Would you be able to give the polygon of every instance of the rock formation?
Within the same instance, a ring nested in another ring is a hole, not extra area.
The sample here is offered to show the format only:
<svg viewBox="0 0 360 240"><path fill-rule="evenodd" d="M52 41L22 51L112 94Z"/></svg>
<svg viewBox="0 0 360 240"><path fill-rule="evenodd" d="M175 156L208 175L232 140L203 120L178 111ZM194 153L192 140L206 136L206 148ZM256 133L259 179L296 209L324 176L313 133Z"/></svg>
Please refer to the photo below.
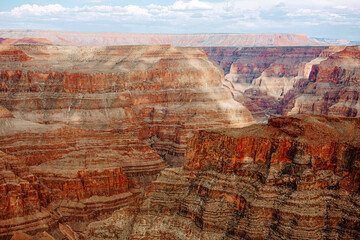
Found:
<svg viewBox="0 0 360 240"><path fill-rule="evenodd" d="M34 232L54 226L58 221L87 222L121 207L132 204L141 193L141 189L137 182L154 176L167 165L154 151L135 136L99 131L76 128L59 124L41 124L30 122L16 118L1 118L0 123L0 143L0 175L2 179L0 205L1 212L0 219L0 237L8 235L12 232L20 230Z"/></svg>
<svg viewBox="0 0 360 240"><path fill-rule="evenodd" d="M360 84L360 46L349 46L347 47L334 47L322 53L319 57L308 64L305 68L303 76L295 85L293 89L287 93L281 103L281 108L278 108L278 113L285 115L288 114L323 114L341 116L355 117L360 116L360 104L359 100Z"/></svg>
<svg viewBox="0 0 360 240"><path fill-rule="evenodd" d="M22 46L16 47L4 46L0 51L0 56L6 56L4 61L0 61L0 103L10 110L16 117L39 123L55 123L60 122L86 128L127 132L149 140L152 147L162 155L183 156L189 138L193 129L197 129L228 125L239 126L252 121L251 113L244 107L235 102L229 90L222 86L222 71L214 66L207 58L206 54L199 49L187 48L178 49L171 46L105 47L63 47L41 46Z"/></svg>
<svg viewBox="0 0 360 240"><path fill-rule="evenodd" d="M225 74L234 74L235 82L240 83L251 83L253 79L260 77L263 72L270 67L273 69L272 74L278 76L297 76L299 64L303 62L308 62L315 58L324 50L329 47L307 47L301 46L299 47L244 47L240 48L234 47L203 47L210 59L217 62L224 70ZM275 69L279 71L274 72Z"/></svg>
<svg viewBox="0 0 360 240"><path fill-rule="evenodd" d="M110 32L106 33L102 32L95 33L91 32L71 32L57 31L35 30L0 30L0 36L3 38L22 38L26 37L31 38L45 38L58 45L102 46L127 45L153 45L170 44L176 46L188 46L192 47L215 46L234 46L238 47L243 46L311 46L328 45L319 41L308 38L305 34L280 34L270 33L266 34L262 33L256 34L158 34L136 33L128 33Z"/></svg>
<svg viewBox="0 0 360 240"><path fill-rule="evenodd" d="M273 116L292 114L323 114L341 116L358 116L359 108L358 98L359 88L359 73L360 66L358 58L359 46L332 46L330 47L289 47L267 48L204 48L211 59L219 63L227 74L225 78L232 85L232 89L235 99L247 107L257 121L262 122Z"/></svg>
<svg viewBox="0 0 360 240"><path fill-rule="evenodd" d="M254 47L236 48L222 47L224 48L214 47L208 48L203 48L207 53L210 59L218 63L223 68L226 75L226 79L231 82L234 88L234 94L237 100L242 103L250 110L257 121L264 121L271 116L276 115L276 111L279 104L279 100L291 89L292 89L300 70L305 66L303 65L315 59L329 47Z"/></svg>
<svg viewBox="0 0 360 240"><path fill-rule="evenodd" d="M243 126L253 121L251 114L246 108L234 100L230 90L223 85L223 72L210 61L201 49L187 48L176 48L172 46L88 47L31 46L27 45L16 46L0 45L0 177L1 181L0 202L0 237L8 237L15 232L19 232L14 237L29 234L37 239L46 239L52 236L59 239L71 236L82 237L81 229L88 223L115 210L139 201L143 188L149 184L157 174L169 164L182 165L187 143L195 130L212 127L233 126Z"/></svg>
<svg viewBox="0 0 360 240"><path fill-rule="evenodd" d="M90 239L108 239L120 237L124 239L341 239L357 239L360 235L359 221L360 217L359 195L360 179L360 119L323 116L299 115L269 119L268 124L258 124L239 129L200 130L189 143L183 168L165 169L153 184L135 217L126 217L134 210L130 208L118 211L109 219L91 224L87 233Z"/></svg>

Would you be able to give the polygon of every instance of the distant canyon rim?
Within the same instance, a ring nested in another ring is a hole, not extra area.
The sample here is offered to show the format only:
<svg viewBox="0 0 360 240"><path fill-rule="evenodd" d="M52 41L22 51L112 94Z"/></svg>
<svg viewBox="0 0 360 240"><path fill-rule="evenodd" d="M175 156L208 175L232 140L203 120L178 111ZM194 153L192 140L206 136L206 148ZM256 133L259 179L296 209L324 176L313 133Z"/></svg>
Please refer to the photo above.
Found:
<svg viewBox="0 0 360 240"><path fill-rule="evenodd" d="M99 34L32 30L0 30L0 239L270 239L336 239L360 237L360 162L360 101L360 46L331 46L302 34L140 34L107 33Z"/></svg>

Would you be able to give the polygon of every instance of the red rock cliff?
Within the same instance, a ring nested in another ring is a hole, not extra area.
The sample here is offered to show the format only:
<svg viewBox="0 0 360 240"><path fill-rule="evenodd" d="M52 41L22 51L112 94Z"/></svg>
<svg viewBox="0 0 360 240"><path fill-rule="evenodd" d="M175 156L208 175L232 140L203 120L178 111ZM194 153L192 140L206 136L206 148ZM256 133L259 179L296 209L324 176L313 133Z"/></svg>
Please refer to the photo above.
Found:
<svg viewBox="0 0 360 240"><path fill-rule="evenodd" d="M4 213L0 222L0 236L7 236L19 230L32 234L44 229L61 239L58 224L66 222L81 237L81 229L90 221L110 212L138 201L143 187L148 185L157 174L168 165L162 158L171 159L170 164L182 164L186 145L195 130L204 128L226 126L242 126L254 120L249 111L234 100L230 90L222 85L222 71L213 64L201 49L177 48L170 46L89 47L25 46L0 46L0 151L4 153L0 158L5 160L0 174L4 179L0 204ZM13 167L19 163L24 170L23 175ZM15 163L9 162L12 158Z"/></svg>
<svg viewBox="0 0 360 240"><path fill-rule="evenodd" d="M360 87L359 81L360 77L360 62L359 58L360 50L360 46L350 46L346 47L338 47L325 52L326 54L321 55L318 60L308 66L308 70L303 79L296 84L293 90L288 93L281 102L281 107L277 110L282 114L323 114L340 116L357 117L360 113L359 97Z"/></svg>
<svg viewBox="0 0 360 240"><path fill-rule="evenodd" d="M224 77L233 85L233 93L236 99L248 108L256 120L262 122L273 116L292 114L324 114L342 116L358 116L359 108L357 99L359 94L358 84L359 76L358 46L332 46L330 47L288 47L266 48L204 48L211 59L219 63L228 74Z"/></svg>
<svg viewBox="0 0 360 240"><path fill-rule="evenodd" d="M356 239L359 235L360 208L358 204L360 184L360 119L322 116L300 115L270 119L268 124L259 124L239 129L200 130L189 143L184 168L166 169L154 183L138 214L128 223L120 218L127 212L119 212L110 219L90 226L88 233L91 237L107 236L103 223L117 236L130 231L130 239L307 239ZM111 221L117 222L116 227L112 228Z"/></svg>
<svg viewBox="0 0 360 240"><path fill-rule="evenodd" d="M76 128L57 124L39 124L15 118L4 117L0 120L1 130L0 150L2 185L0 203L1 212L0 225L0 236L10 235L14 231L21 230L33 233L42 230L52 229L59 222L81 222L85 223L114 210L133 203L139 196L141 189L137 182L147 182L168 165L151 148L136 137L129 134L121 134Z"/></svg>
<svg viewBox="0 0 360 240"><path fill-rule="evenodd" d="M215 66L200 49L188 48L175 48L171 46L94 47L14 46L5 46L0 48L0 56L5 56L0 63L0 103L7 107L14 115L24 119L41 123L53 123L60 122L90 128L111 130L118 132L130 132L134 135L139 135L141 139L149 139L151 146L164 156L183 156L189 138L193 129L198 129L219 126L239 126L252 121L252 116L246 108L235 102L229 90L222 86L222 71ZM17 61L20 55L23 61Z"/></svg>

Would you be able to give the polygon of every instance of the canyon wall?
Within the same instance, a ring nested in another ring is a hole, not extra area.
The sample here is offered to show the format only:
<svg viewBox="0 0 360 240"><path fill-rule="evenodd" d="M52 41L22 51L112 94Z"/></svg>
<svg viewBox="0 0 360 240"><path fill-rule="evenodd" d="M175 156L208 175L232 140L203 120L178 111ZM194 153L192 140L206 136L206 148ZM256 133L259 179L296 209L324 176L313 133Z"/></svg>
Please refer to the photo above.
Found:
<svg viewBox="0 0 360 240"><path fill-rule="evenodd" d="M129 132L149 141L153 149L157 150L161 155L183 156L187 142L191 135L193 129L226 126L224 125L241 126L253 120L249 111L234 100L228 88L222 86L223 72L212 63L201 49L185 48L178 49L167 45L163 46L99 47L66 47L44 46L8 46L0 47L0 71L0 103L17 117L26 120L44 124L63 123L79 127L118 132Z"/></svg>
<svg viewBox="0 0 360 240"><path fill-rule="evenodd" d="M0 236L5 239L13 234L21 236L25 232L40 239L40 232L61 239L70 234L81 238L83 228L90 222L123 207L139 201L144 190L161 170L170 165L182 165L187 143L195 130L223 126L243 126L253 121L251 114L244 106L234 100L230 90L223 85L223 72L210 61L201 49L191 48L176 48L170 45L156 46L109 47L37 46L24 45L20 46L0 45L0 174L1 178L0 219Z"/></svg>
<svg viewBox="0 0 360 240"><path fill-rule="evenodd" d="M224 70L225 74L234 74L236 78L235 82L244 83L252 83L253 79L260 77L263 72L270 67L274 68L278 67L280 68L277 73L273 72L272 74L278 76L297 76L299 65L303 62L308 62L317 57L324 50L328 48L327 46L315 47L310 47L300 46L298 47L243 47L239 48L235 47L203 47L204 50L208 55L210 59L217 62Z"/></svg>
<svg viewBox="0 0 360 240"><path fill-rule="evenodd" d="M324 114L342 116L358 116L359 105L358 101L359 83L358 70L360 66L358 58L359 46L331 46L329 47L285 47L263 48L203 48L212 60L218 63L225 71L226 79L232 87L235 99L247 107L257 121L262 122L273 116L292 114Z"/></svg>
<svg viewBox="0 0 360 240"><path fill-rule="evenodd" d="M360 104L359 100L360 86L360 46L348 46L346 47L334 47L322 53L318 58L306 65L303 76L294 86L294 88L285 95L281 102L281 108L278 108L278 113L283 115L290 114L323 114L339 116L357 117L360 116Z"/></svg>
<svg viewBox="0 0 360 240"><path fill-rule="evenodd" d="M0 30L0 37L5 38L45 38L58 45L100 46L129 45L152 45L171 44L175 46L188 46L192 47L215 46L294 46L313 46L324 45L324 43L309 38L304 34L280 34L276 33L242 34L155 34L139 33L99 32L71 32L57 31L35 30Z"/></svg>
<svg viewBox="0 0 360 240"><path fill-rule="evenodd" d="M357 203L360 199L359 189L360 185L360 119L310 115L271 118L267 124L257 124L239 129L220 129L199 131L189 143L183 168L165 169L153 184L139 209L129 208L115 212L110 219L90 224L87 233L90 239L109 239L113 238L130 239L284 239L357 239L360 235L360 207Z"/></svg>

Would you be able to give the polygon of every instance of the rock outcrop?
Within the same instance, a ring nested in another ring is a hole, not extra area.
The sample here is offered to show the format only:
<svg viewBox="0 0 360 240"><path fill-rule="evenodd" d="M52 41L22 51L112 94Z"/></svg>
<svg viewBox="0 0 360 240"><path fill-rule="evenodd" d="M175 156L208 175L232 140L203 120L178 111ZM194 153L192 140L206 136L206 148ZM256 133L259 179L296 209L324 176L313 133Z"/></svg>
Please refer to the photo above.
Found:
<svg viewBox="0 0 360 240"><path fill-rule="evenodd" d="M271 76L297 76L299 67L302 62L308 62L317 57L324 50L329 48L325 46L321 47L309 47L301 46L299 47L244 47L240 48L234 47L203 47L210 59L217 62L224 70L225 74L234 74L235 82L240 83L247 83L251 84L253 80L261 76L266 69Z"/></svg>
<svg viewBox="0 0 360 240"><path fill-rule="evenodd" d="M359 94L359 73L360 64L359 59L359 46L331 46L329 47L289 47L267 48L204 48L211 59L219 63L227 74L225 78L232 85L232 89L235 99L247 107L257 121L262 122L273 116L293 114L321 114L341 116L358 116L359 108L358 98Z"/></svg>
<svg viewBox="0 0 360 240"><path fill-rule="evenodd" d="M287 117L271 118L267 124L258 124L239 129L200 130L189 143L184 168L165 169L152 185L147 197L139 208L137 215L131 218L124 218L133 210L127 209L117 212L109 219L90 225L87 234L91 239L106 239L109 235L114 238L121 236L125 239L356 239L360 237L359 221L360 217L359 194L360 180L360 119L309 115L300 115Z"/></svg>
<svg viewBox="0 0 360 240"><path fill-rule="evenodd" d="M76 128L59 124L41 124L30 122L15 118L1 118L0 123L1 127L0 134L0 159L1 163L0 174L1 178L0 219L0 237L8 235L19 230L33 233L42 230L50 229L56 227L57 222L88 222L121 207L129 205L136 201L142 190L138 183L151 179L167 165L159 155L135 136L118 134L114 133Z"/></svg>
<svg viewBox="0 0 360 240"><path fill-rule="evenodd" d="M217 47L210 47L208 48L203 48L207 53L210 59L218 63L223 68L226 75L226 79L233 85L233 90L235 98L249 109L257 121L265 121L272 116L276 116L277 109L280 101L289 90L293 89L295 83L305 64L319 57L318 56L329 47L256 47L234 48L225 47L221 48Z"/></svg>
<svg viewBox="0 0 360 240"><path fill-rule="evenodd" d="M215 46L234 46L238 47L243 46L311 46L328 45L319 41L308 38L305 34L279 34L275 33L241 34L156 34L138 33L100 32L96 33L88 32L71 32L57 31L35 30L0 30L0 36L3 38L45 38L58 45L100 46L129 45L151 45L170 44L176 46L188 46L192 47Z"/></svg>
<svg viewBox="0 0 360 240"><path fill-rule="evenodd" d="M282 100L280 109L279 107L277 112L284 115L289 114L323 114L339 116L357 117L360 116L360 104L359 100L360 86L360 46L349 46L347 47L333 47L321 54L319 58L314 60L305 66L304 75L295 85L293 89L286 94Z"/></svg>
<svg viewBox="0 0 360 240"><path fill-rule="evenodd" d="M194 129L226 126L239 126L252 122L252 116L246 108L234 100L230 90L222 86L223 73L209 60L204 52L199 49L189 48L178 49L168 45L163 46L101 47L64 47L42 46L6 46L0 48L0 56L8 56L0 65L0 103L6 107L17 117L34 122L51 124L60 122L85 128L108 130L138 135L142 139L148 139L152 147L162 155L169 155L170 158L183 156L187 142Z"/></svg>
<svg viewBox="0 0 360 240"><path fill-rule="evenodd" d="M118 209L138 202L143 191L160 171L170 164L177 165L182 164L187 143L195 130L212 127L233 126L243 126L253 121L251 114L246 108L234 100L230 90L223 85L223 72L210 61L201 49L187 48L176 48L172 46L88 47L31 46L27 45L15 46L0 45L0 177L1 181L0 202L0 237L9 237L12 233L20 231L37 239L52 237L61 239L71 236L82 237L81 229L90 222Z"/></svg>

